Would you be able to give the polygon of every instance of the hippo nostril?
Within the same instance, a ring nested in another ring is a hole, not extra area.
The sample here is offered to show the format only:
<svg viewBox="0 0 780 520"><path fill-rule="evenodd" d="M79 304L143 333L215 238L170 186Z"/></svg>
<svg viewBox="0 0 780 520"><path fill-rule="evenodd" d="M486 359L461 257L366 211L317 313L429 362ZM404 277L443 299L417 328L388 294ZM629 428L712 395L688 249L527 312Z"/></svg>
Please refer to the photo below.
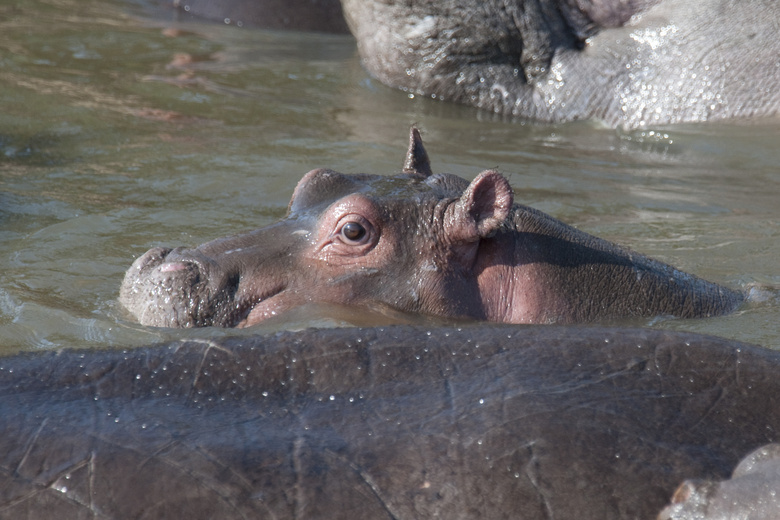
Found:
<svg viewBox="0 0 780 520"><path fill-rule="evenodd" d="M188 268L188 264L183 262L166 262L159 267L159 272L173 272L183 270Z"/></svg>
<svg viewBox="0 0 780 520"><path fill-rule="evenodd" d="M172 250L169 248L156 247L149 250L137 259L134 264L138 270L142 270L153 264L157 265L165 260L167 256Z"/></svg>
<svg viewBox="0 0 780 520"><path fill-rule="evenodd" d="M177 248L170 251L165 257L158 268L160 272L174 272L192 269L202 273L206 273L211 262L198 251L181 248Z"/></svg>

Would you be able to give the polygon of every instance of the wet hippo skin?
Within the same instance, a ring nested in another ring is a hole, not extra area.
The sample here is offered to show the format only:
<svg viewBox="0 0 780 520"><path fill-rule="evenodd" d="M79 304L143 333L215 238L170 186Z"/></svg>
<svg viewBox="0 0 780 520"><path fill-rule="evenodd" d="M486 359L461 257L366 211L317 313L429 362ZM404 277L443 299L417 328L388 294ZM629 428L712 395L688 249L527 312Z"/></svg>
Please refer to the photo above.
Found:
<svg viewBox="0 0 780 520"><path fill-rule="evenodd" d="M610 126L635 127L762 116L776 117L780 108L780 41L776 38L778 15L776 0L518 0L437 0L342 0L343 8L366 69L386 84L416 93L472 105L495 113L546 122L596 119Z"/></svg>
<svg viewBox="0 0 780 520"><path fill-rule="evenodd" d="M333 329L209 341L194 340L134 350L76 351L23 354L0 360L0 518L395 518L654 519L684 479L725 480L740 458L761 445L777 441L780 428L780 353L722 339L661 331L562 327L482 326L430 330L403 326L380 329Z"/></svg>
<svg viewBox="0 0 780 520"><path fill-rule="evenodd" d="M399 311L440 317L514 323L579 323L626 317L676 316L685 318L715 316L733 311L744 300L741 293L702 279L576 229L530 207L513 203L515 194L504 176L488 169L471 182L450 174L434 174L418 132L413 127L403 172L396 175L346 175L326 169L312 170L296 185L286 219L249 233L211 241L195 248L155 248L138 258L127 272L120 291L120 302L143 325L172 327L253 325L307 303L327 303L357 307L383 305Z"/></svg>
<svg viewBox="0 0 780 520"><path fill-rule="evenodd" d="M756 450L742 460L736 468L730 480L719 482L695 480L689 480L683 483L674 494L671 505L664 509L657 520L775 520L780 517L780 444L769 444Z"/></svg>

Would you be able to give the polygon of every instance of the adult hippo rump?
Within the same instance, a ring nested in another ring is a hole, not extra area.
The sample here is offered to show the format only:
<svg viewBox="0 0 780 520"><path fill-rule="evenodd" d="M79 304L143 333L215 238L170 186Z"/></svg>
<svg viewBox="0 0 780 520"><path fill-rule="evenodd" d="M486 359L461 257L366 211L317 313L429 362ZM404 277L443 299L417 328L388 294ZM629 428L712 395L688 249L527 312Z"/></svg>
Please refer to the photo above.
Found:
<svg viewBox="0 0 780 520"><path fill-rule="evenodd" d="M365 67L382 82L411 92L473 105L496 113L547 122L596 119L613 126L631 127L741 117L777 115L780 108L780 41L777 37L780 15L776 0L472 0L341 0Z"/></svg>
<svg viewBox="0 0 780 520"><path fill-rule="evenodd" d="M775 0L342 0L342 7L366 69L382 82L415 94L468 104L499 114L545 122L597 119L611 126L631 127L743 117L777 116L780 110L780 41L777 37L780 13ZM158 0L174 4L207 18L268 26L272 20L283 20L274 26L330 31L341 30L344 25L335 0L261 0Z"/></svg>
<svg viewBox="0 0 780 520"><path fill-rule="evenodd" d="M526 520L577 519L619 520L654 518L685 479L723 480L742 457L763 444L780 441L780 353L716 338L662 331L541 326L482 326L462 328L331 329L206 341L193 340L134 350L71 351L27 354L0 360L0 517L10 519L146 518L225 519L521 519Z"/></svg>
<svg viewBox="0 0 780 520"><path fill-rule="evenodd" d="M413 128L403 174L392 176L344 175L328 170L311 170L298 184L290 202L288 216L277 224L245 234L216 240L192 249L152 249L136 260L126 274L120 293L120 302L144 325L171 327L217 326L248 326L310 301L348 305L385 305L405 312L512 323L576 323L614 318L658 316L701 317L728 313L742 302L742 295L578 230L529 207L513 204L513 192L506 179L495 171L484 171L471 183L450 174L433 175L417 129Z"/></svg>

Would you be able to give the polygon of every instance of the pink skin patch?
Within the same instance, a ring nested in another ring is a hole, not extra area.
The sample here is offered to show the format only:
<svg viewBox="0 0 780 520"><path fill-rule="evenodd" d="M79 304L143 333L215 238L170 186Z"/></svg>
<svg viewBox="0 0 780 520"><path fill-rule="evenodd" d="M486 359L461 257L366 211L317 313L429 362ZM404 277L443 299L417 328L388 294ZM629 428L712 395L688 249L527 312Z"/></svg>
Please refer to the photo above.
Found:
<svg viewBox="0 0 780 520"><path fill-rule="evenodd" d="M187 268L187 264L182 262L172 262L168 263L165 263L160 266L159 269L160 272L173 272L182 270Z"/></svg>

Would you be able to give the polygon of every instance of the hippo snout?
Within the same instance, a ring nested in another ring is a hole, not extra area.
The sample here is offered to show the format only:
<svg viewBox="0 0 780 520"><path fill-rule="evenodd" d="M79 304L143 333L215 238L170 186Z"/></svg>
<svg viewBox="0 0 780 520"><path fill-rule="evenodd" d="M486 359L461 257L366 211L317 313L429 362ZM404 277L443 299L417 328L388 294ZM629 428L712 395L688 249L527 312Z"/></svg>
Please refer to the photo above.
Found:
<svg viewBox="0 0 780 520"><path fill-rule="evenodd" d="M135 261L126 274L120 290L120 303L145 325L161 327L183 327L206 326L212 324L215 306L226 304L224 291L209 287L209 274L206 262L196 256L191 256L181 249L153 248L145 253Z"/></svg>

